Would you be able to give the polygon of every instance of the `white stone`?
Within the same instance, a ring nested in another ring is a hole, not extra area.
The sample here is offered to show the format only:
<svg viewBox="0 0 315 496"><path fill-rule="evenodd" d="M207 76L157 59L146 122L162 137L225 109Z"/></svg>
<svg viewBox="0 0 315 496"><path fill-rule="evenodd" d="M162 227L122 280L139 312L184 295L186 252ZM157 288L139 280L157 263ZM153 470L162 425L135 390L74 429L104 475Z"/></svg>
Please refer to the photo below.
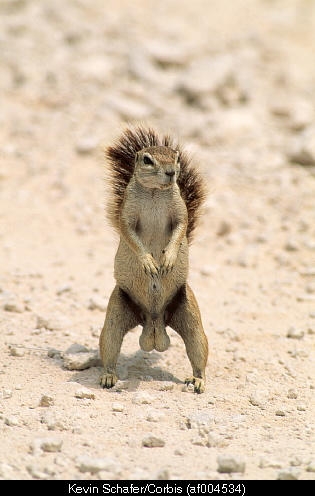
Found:
<svg viewBox="0 0 315 496"><path fill-rule="evenodd" d="M80 471L84 473L85 472L89 472L92 474L97 473L101 471L112 472L118 472L119 466L115 460L111 458L107 457L101 458L94 458L87 455L82 455L76 460L76 464Z"/></svg>
<svg viewBox="0 0 315 496"><path fill-rule="evenodd" d="M88 307L90 310L94 310L96 309L101 311L104 312L106 311L108 303L108 300L99 296L95 295L91 297L89 301Z"/></svg>
<svg viewBox="0 0 315 496"><path fill-rule="evenodd" d="M298 472L295 468L289 467L291 468L280 470L277 475L277 480L298 480L299 476L299 470Z"/></svg>
<svg viewBox="0 0 315 496"><path fill-rule="evenodd" d="M64 367L69 370L82 370L93 367L101 366L102 362L99 356L98 351L91 351L89 352L81 352L73 354L64 354L63 357Z"/></svg>
<svg viewBox="0 0 315 496"><path fill-rule="evenodd" d="M148 393L144 391L140 391L136 393L135 393L132 399L132 403L140 405L141 404L151 404L154 400L155 398Z"/></svg>
<svg viewBox="0 0 315 496"><path fill-rule="evenodd" d="M112 402L112 411L117 412L123 412L124 410L124 406L123 404L118 402L114 402L113 404Z"/></svg>
<svg viewBox="0 0 315 496"><path fill-rule="evenodd" d="M95 395L92 391L87 388L83 387L82 387L75 391L75 397L81 399L95 399Z"/></svg>

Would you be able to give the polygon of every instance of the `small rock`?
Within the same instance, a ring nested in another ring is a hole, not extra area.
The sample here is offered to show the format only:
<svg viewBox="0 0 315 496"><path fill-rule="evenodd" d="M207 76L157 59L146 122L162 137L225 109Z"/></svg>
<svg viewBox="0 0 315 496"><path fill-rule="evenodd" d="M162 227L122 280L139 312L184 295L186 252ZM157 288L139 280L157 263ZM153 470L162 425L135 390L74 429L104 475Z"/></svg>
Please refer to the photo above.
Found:
<svg viewBox="0 0 315 496"><path fill-rule="evenodd" d="M236 456L226 455L221 455L217 457L217 460L218 466L217 471L220 473L232 473L237 472L244 473L245 471L245 461L241 458Z"/></svg>
<svg viewBox="0 0 315 496"><path fill-rule="evenodd" d="M132 403L140 405L141 404L150 404L153 402L155 398L153 397L148 393L144 391L140 391L140 392L135 393L132 399Z"/></svg>
<svg viewBox="0 0 315 496"><path fill-rule="evenodd" d="M61 295L67 292L71 291L72 287L70 284L64 284L58 288L56 292L57 295Z"/></svg>
<svg viewBox="0 0 315 496"><path fill-rule="evenodd" d="M250 395L249 399L250 403L254 406L257 406L262 409L263 408L264 408L268 400L268 395L269 395L268 391L264 390L256 390L255 392Z"/></svg>
<svg viewBox="0 0 315 496"><path fill-rule="evenodd" d="M96 137L92 135L88 136L85 136L80 138L77 142L75 148L78 154L85 155L90 154L98 147L99 143L99 139Z"/></svg>
<svg viewBox="0 0 315 496"><path fill-rule="evenodd" d="M12 427L18 426L20 424L19 420L16 416L10 415L12 416L9 416L4 419L4 423L9 426Z"/></svg>
<svg viewBox="0 0 315 496"><path fill-rule="evenodd" d="M42 450L47 452L48 453L56 453L57 451L61 451L62 444L62 440L51 437L49 437L42 439L38 439L35 441Z"/></svg>
<svg viewBox="0 0 315 496"><path fill-rule="evenodd" d="M13 393L12 394L12 390L8 389L3 389L0 393L0 398L3 399L7 399L11 398Z"/></svg>
<svg viewBox="0 0 315 496"><path fill-rule="evenodd" d="M10 346L10 355L16 357L23 357L25 353L25 349L24 351L23 349L18 347Z"/></svg>
<svg viewBox="0 0 315 496"><path fill-rule="evenodd" d="M65 419L58 415L57 416L55 412L48 410L41 417L41 423L46 424L49 431L64 431L68 430L68 427Z"/></svg>
<svg viewBox="0 0 315 496"><path fill-rule="evenodd" d="M49 479L51 478L51 474L47 471L45 470L41 470L40 468L33 464L31 464L26 467L31 476L36 479L44 480Z"/></svg>
<svg viewBox="0 0 315 496"><path fill-rule="evenodd" d="M63 363L65 368L69 370L82 370L93 367L102 366L102 362L99 356L98 351L92 352L81 352L73 354L64 354L63 359Z"/></svg>
<svg viewBox="0 0 315 496"><path fill-rule="evenodd" d="M19 313L23 313L25 310L25 306L24 304L14 300L10 300L6 302L5 302L3 306L4 311Z"/></svg>
<svg viewBox="0 0 315 496"><path fill-rule="evenodd" d="M232 227L230 223L224 220L222 220L217 230L217 231L216 235L221 237L231 233Z"/></svg>
<svg viewBox="0 0 315 496"><path fill-rule="evenodd" d="M102 458L93 458L87 455L82 455L77 459L76 464L80 472L89 472L92 474L97 473L101 471L112 472L116 472L119 470L119 466L115 460L111 458L106 457Z"/></svg>
<svg viewBox="0 0 315 496"><path fill-rule="evenodd" d="M278 409L280 410L276 410L275 415L278 416L282 416L282 417L286 415L285 411Z"/></svg>
<svg viewBox="0 0 315 496"><path fill-rule="evenodd" d="M293 327L290 327L287 333L287 337L289 338L296 339L302 339L304 335L304 331L300 329L298 329L292 326Z"/></svg>
<svg viewBox="0 0 315 496"><path fill-rule="evenodd" d="M277 475L277 480L298 480L299 474L299 472L295 469L291 467L287 469L280 470Z"/></svg>
<svg viewBox="0 0 315 496"><path fill-rule="evenodd" d="M315 472L315 459L311 461L310 461L306 467L306 471L309 472Z"/></svg>
<svg viewBox="0 0 315 496"><path fill-rule="evenodd" d="M150 409L147 414L146 419L147 421L152 422L159 422L165 419L165 414L159 410Z"/></svg>
<svg viewBox="0 0 315 496"><path fill-rule="evenodd" d="M186 417L186 421L188 429L197 429L201 430L206 433L210 432L211 429L214 424L215 420L215 418L213 414L206 410L198 412L196 412L192 413Z"/></svg>
<svg viewBox="0 0 315 496"><path fill-rule="evenodd" d="M311 166L315 165L315 126L310 126L304 130L296 139L291 150L288 155L291 162L294 162L304 166Z"/></svg>
<svg viewBox="0 0 315 496"><path fill-rule="evenodd" d="M185 454L184 450L180 449L175 449L174 454L178 456L184 456Z"/></svg>
<svg viewBox="0 0 315 496"><path fill-rule="evenodd" d="M298 404L297 406L297 410L300 411L306 411L307 409L305 404Z"/></svg>
<svg viewBox="0 0 315 496"><path fill-rule="evenodd" d="M52 348L50 348L47 353L47 356L50 358L60 358L61 356L61 352L59 350Z"/></svg>
<svg viewBox="0 0 315 496"><path fill-rule="evenodd" d="M168 469L163 469L159 471L156 476L156 480L170 480L170 476L169 471Z"/></svg>
<svg viewBox="0 0 315 496"><path fill-rule="evenodd" d="M83 387L82 387L75 392L75 397L81 399L95 399L95 394L87 388Z"/></svg>
<svg viewBox="0 0 315 496"><path fill-rule="evenodd" d="M292 399L296 399L298 396L295 390L291 389L289 389L287 394L287 398Z"/></svg>
<svg viewBox="0 0 315 496"><path fill-rule="evenodd" d="M288 251L292 252L294 251L298 251L299 247L295 240L291 240L293 239L287 241L284 247L285 250Z"/></svg>
<svg viewBox="0 0 315 496"><path fill-rule="evenodd" d="M89 352L88 348L80 344L77 343L73 343L75 344L70 345L65 352L65 354L74 354L84 352Z"/></svg>
<svg viewBox="0 0 315 496"><path fill-rule="evenodd" d="M124 410L124 405L118 402L114 402L113 404L112 402L112 411L117 412L123 412Z"/></svg>
<svg viewBox="0 0 315 496"><path fill-rule="evenodd" d="M282 464L280 461L264 457L262 459L261 457L259 464L259 468L282 468Z"/></svg>
<svg viewBox="0 0 315 496"><path fill-rule="evenodd" d="M174 383L170 382L165 382L159 386L159 390L162 391L169 391L174 389Z"/></svg>
<svg viewBox="0 0 315 496"><path fill-rule="evenodd" d="M63 315L56 314L48 317L41 316L39 315L37 316L37 320L36 327L39 328L45 328L49 330L63 330L68 328L72 326L72 322L67 317Z"/></svg>
<svg viewBox="0 0 315 496"><path fill-rule="evenodd" d="M307 293L313 294L314 292L315 294L315 284L314 282L312 283L307 284L306 288L305 288Z"/></svg>
<svg viewBox="0 0 315 496"><path fill-rule="evenodd" d="M96 296L92 296L89 301L88 307L90 310L94 310L96 309L101 311L104 312L106 311L108 303L108 300L99 296L95 295Z"/></svg>
<svg viewBox="0 0 315 496"><path fill-rule="evenodd" d="M51 396L47 395L43 395L41 398L39 405L39 406L44 407L49 407L54 405L54 400Z"/></svg>
<svg viewBox="0 0 315 496"><path fill-rule="evenodd" d="M309 326L307 331L308 333L309 334L314 335L315 333L315 327L313 327Z"/></svg>
<svg viewBox="0 0 315 496"><path fill-rule="evenodd" d="M307 301L311 302L315 301L315 295L311 294L301 294L296 297L297 301Z"/></svg>
<svg viewBox="0 0 315 496"><path fill-rule="evenodd" d="M150 448L160 447L164 447L165 446L165 442L163 439L153 436L148 436L142 440L142 446Z"/></svg>

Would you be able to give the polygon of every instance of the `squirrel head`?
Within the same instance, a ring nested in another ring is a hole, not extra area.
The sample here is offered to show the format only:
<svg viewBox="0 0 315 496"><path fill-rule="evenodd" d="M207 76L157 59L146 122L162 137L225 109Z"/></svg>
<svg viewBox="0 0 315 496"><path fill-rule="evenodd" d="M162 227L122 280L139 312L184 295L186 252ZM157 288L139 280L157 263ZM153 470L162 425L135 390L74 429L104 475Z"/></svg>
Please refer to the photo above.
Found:
<svg viewBox="0 0 315 496"><path fill-rule="evenodd" d="M153 146L151 147L144 148L136 153L135 160L134 177L143 187L151 189L158 189L163 190L171 188L177 181L180 170L179 152L169 147L163 146Z"/></svg>

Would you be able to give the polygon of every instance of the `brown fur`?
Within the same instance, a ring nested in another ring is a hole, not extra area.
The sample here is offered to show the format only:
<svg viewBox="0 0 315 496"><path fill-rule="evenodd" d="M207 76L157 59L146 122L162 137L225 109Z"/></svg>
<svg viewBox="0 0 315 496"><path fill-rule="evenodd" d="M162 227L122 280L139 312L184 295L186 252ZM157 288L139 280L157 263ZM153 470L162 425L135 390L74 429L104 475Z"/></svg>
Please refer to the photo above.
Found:
<svg viewBox="0 0 315 496"><path fill-rule="evenodd" d="M115 369L124 335L132 328L140 324L143 328L139 341L140 347L145 351L157 350L162 353L170 346L170 339L166 331L167 324L183 338L194 375L185 382L193 383L195 392L202 393L205 387L205 369L208 353L208 344L203 328L199 308L193 293L187 283L188 269L188 240L191 236L198 216L197 212L204 197L204 189L199 175L189 164L189 158L174 145L169 137L164 137L161 142L154 131L140 128L126 131L115 146L108 148L112 178L113 195L109 207L109 217L121 237L115 259L114 270L116 286L110 298L103 329L100 338L100 352L104 367L100 385L107 388L113 387L117 380Z"/></svg>
<svg viewBox="0 0 315 496"><path fill-rule="evenodd" d="M108 202L107 217L115 229L119 232L119 219L125 190L133 174L135 157L136 152L149 147L164 146L179 151L179 156L181 167L180 175L177 181L188 212L188 221L187 236L189 243L192 241L193 233L198 222L201 207L205 199L206 193L204 183L200 175L192 164L190 156L177 144L167 135L160 138L154 130L150 128L146 129L140 126L133 129L127 128L119 138L114 145L107 148L105 154L109 167L109 172L111 179L111 183L110 198Z"/></svg>

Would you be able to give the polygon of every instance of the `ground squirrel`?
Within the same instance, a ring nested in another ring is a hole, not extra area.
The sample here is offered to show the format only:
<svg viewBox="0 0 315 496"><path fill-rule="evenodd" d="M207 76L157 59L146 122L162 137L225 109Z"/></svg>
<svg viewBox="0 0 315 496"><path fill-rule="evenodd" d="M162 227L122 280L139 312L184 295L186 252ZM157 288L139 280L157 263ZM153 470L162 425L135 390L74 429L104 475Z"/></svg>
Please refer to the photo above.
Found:
<svg viewBox="0 0 315 496"><path fill-rule="evenodd" d="M117 382L116 365L124 335L131 329L140 324L143 328L139 341L141 349L148 351L155 349L161 352L166 350L171 342L166 331L166 326L173 328L183 339L194 374L184 382L194 384L194 392L201 393L205 388L205 370L208 354L208 342L203 329L200 312L194 294L187 283L188 269L188 247L205 194L204 184L200 176L191 164L188 155L167 136L160 139L153 129L138 128L126 129L116 143L105 151L111 176L111 190L108 208L108 218L120 236L120 243L115 257L114 272L116 286L109 300L104 326L100 338L100 353L104 367L100 382L103 387L110 388Z"/></svg>

